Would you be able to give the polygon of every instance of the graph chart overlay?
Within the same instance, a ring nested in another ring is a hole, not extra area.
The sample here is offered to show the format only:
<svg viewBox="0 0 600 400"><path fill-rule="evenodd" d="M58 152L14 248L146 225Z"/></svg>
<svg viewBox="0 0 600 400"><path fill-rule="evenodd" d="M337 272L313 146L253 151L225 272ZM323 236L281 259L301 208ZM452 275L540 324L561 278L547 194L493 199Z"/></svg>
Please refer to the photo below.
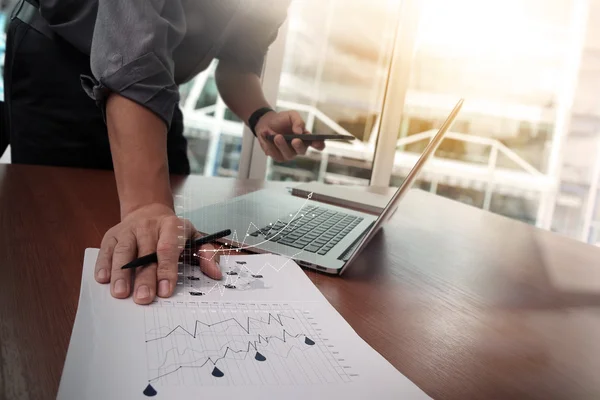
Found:
<svg viewBox="0 0 600 400"><path fill-rule="evenodd" d="M149 384L156 386L179 385L223 386L236 385L316 385L351 382L353 378L352 370L323 336L318 323L309 311L287 304L203 302L186 302L182 307L171 307L155 304L145 309L145 339Z"/></svg>
<svg viewBox="0 0 600 400"><path fill-rule="evenodd" d="M168 306L175 301L198 300L220 298L229 293L238 292L246 292L267 291L274 288L275 274L286 268L292 268L296 267L292 259L288 257L284 262L272 263L268 261L260 261L255 258L240 258L240 256L221 256L220 268L224 277L220 280L214 280L202 273L198 267L180 263L176 290L172 301L161 301Z"/></svg>

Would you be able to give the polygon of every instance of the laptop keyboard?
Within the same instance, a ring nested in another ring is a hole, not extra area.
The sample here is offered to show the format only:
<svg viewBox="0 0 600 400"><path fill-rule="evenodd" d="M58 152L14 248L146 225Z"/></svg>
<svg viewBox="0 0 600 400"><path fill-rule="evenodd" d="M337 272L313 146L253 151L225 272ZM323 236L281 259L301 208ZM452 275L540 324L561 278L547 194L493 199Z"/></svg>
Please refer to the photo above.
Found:
<svg viewBox="0 0 600 400"><path fill-rule="evenodd" d="M250 234L253 237L264 236L266 240L275 242L321 255L325 255L363 220L363 218L315 206L310 206L301 210L294 219L287 223L281 222L281 219Z"/></svg>

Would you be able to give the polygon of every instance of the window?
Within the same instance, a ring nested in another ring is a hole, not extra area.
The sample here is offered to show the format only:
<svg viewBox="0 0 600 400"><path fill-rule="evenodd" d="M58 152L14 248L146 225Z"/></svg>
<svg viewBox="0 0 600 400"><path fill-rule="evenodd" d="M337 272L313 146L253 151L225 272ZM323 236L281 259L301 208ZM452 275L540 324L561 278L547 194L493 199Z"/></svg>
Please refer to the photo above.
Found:
<svg viewBox="0 0 600 400"><path fill-rule="evenodd" d="M214 71L218 62L215 61L208 70L201 73L190 82L180 87L181 105L185 120L185 135L188 141L188 155L190 159L192 173L214 176L236 177L238 172L241 157L242 137L244 125L242 121L226 107L219 95L214 76Z"/></svg>
<svg viewBox="0 0 600 400"><path fill-rule="evenodd" d="M459 98L466 97L465 104L459 116L424 171L431 184L430 191L468 204L533 224L542 224L537 215L543 201L552 202L546 174L556 172L550 165L551 150L559 135L555 135L567 110L560 107L560 96L570 96L564 89L573 75L564 59L572 56L577 45L574 39L577 25L574 21L577 2L573 0L517 0L486 2L474 0L422 0L417 37L396 151L393 171L411 168L404 153L421 153ZM397 178L392 174L390 185L397 183Z"/></svg>
<svg viewBox="0 0 600 400"><path fill-rule="evenodd" d="M328 142L325 152L310 151L307 155L285 163L268 162L267 178L273 180L312 181L353 185L367 185L370 179L377 132L377 125L383 101L383 96L397 22L398 3L385 0L302 0L293 2L288 14L289 23L277 102L278 109L295 109L301 111L309 131L322 134L342 134L354 136L358 139L351 143Z"/></svg>

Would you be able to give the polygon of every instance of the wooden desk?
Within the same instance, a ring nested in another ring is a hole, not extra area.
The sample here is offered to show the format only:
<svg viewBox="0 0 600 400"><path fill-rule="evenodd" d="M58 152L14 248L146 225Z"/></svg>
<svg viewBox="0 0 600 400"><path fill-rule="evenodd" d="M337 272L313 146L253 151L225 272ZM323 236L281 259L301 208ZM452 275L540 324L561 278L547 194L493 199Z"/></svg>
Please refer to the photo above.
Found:
<svg viewBox="0 0 600 400"><path fill-rule="evenodd" d="M365 340L432 397L439 399L600 399L600 250L424 192L414 191L405 199L391 223L378 235L343 279L312 272L307 273L327 298ZM112 175L107 172L21 166L0 166L0 399L42 399L55 397L76 312L84 248L99 246L103 233L118 220L118 203ZM283 184L213 178L193 177L173 179L175 191L192 190L208 203L266 186L281 188Z"/></svg>

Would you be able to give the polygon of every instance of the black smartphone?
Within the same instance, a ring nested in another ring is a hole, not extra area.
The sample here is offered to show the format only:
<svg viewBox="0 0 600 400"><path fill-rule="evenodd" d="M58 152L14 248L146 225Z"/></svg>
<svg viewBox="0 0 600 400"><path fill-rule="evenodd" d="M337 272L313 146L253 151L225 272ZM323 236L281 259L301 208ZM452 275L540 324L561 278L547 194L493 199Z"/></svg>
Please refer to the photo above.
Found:
<svg viewBox="0 0 600 400"><path fill-rule="evenodd" d="M289 135L282 135L286 141L286 142L290 142L294 139L299 139L305 142L320 141L331 140L348 141L357 139L353 136L347 135L332 134L334 135L305 134L291 134ZM274 135L270 135L266 137L268 141L274 141Z"/></svg>

